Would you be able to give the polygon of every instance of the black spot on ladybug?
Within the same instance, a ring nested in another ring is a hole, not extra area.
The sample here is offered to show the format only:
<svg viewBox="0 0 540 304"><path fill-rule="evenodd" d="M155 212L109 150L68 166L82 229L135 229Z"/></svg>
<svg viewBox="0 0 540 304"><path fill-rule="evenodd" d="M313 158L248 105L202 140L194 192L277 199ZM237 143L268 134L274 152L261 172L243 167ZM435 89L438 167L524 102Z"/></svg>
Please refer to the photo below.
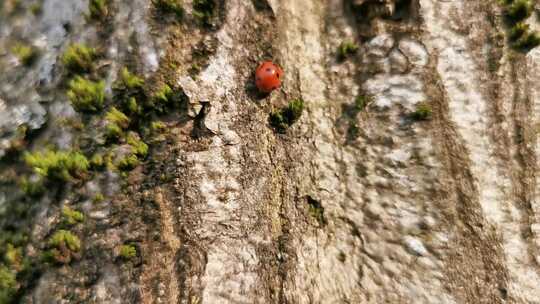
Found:
<svg viewBox="0 0 540 304"><path fill-rule="evenodd" d="M278 73L276 73L277 78L281 78L280 77L279 71Z"/></svg>
<svg viewBox="0 0 540 304"><path fill-rule="evenodd" d="M266 72L271 72L271 69L270 68L266 68Z"/></svg>

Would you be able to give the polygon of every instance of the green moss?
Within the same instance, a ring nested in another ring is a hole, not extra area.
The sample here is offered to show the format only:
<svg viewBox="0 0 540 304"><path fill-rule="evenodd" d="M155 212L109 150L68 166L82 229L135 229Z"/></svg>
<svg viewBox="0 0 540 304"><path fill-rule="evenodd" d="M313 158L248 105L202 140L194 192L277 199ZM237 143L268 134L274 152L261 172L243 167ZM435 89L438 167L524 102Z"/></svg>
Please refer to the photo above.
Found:
<svg viewBox="0 0 540 304"><path fill-rule="evenodd" d="M136 155L134 154L128 154L122 158L116 163L116 167L123 171L129 171L133 169L138 166L140 162Z"/></svg>
<svg viewBox="0 0 540 304"><path fill-rule="evenodd" d="M83 78L77 75L74 79L69 82L69 89L67 93L71 103L75 109L80 112L95 112L101 110L103 106L105 98L105 83L102 81L98 82L94 82Z"/></svg>
<svg viewBox="0 0 540 304"><path fill-rule="evenodd" d="M78 223L82 223L84 220L84 215L80 212L76 210L74 210L67 206L62 207L62 215L64 224L69 225L74 225Z"/></svg>
<svg viewBox="0 0 540 304"><path fill-rule="evenodd" d="M132 151L138 156L143 158L147 156L148 152L148 145L144 143L136 133L132 132L130 132L127 137L127 143L132 147Z"/></svg>
<svg viewBox="0 0 540 304"><path fill-rule="evenodd" d="M505 13L511 27L508 34L508 38L512 43L512 47L521 50L529 50L539 45L540 45L540 34L536 32L531 31L529 25L524 20L530 17L535 6L531 0L499 0L499 3L504 6Z"/></svg>
<svg viewBox="0 0 540 304"><path fill-rule="evenodd" d="M62 57L62 61L64 65L70 72L75 73L79 73L88 72L92 70L93 66L93 62L97 57L97 53L95 49L91 48L81 44L74 44L70 45Z"/></svg>
<svg viewBox="0 0 540 304"><path fill-rule="evenodd" d="M117 169L116 165L113 161L114 157L114 150L109 150L108 152L104 154L104 162L106 166L107 169L113 171Z"/></svg>
<svg viewBox="0 0 540 304"><path fill-rule="evenodd" d="M42 263L52 263L56 261L55 257L61 254L60 253L57 249L51 249L49 250L45 250L41 253L41 257L40 258Z"/></svg>
<svg viewBox="0 0 540 304"><path fill-rule="evenodd" d="M70 128L72 128L77 131L83 131L85 127L84 123L78 118L70 118L62 117L64 118L59 118L57 121L60 126L64 126Z"/></svg>
<svg viewBox="0 0 540 304"><path fill-rule="evenodd" d="M0 235L0 252L1 252L3 248L7 247L7 244L11 244L14 246L22 246L27 243L28 239L27 235L19 231L15 232L7 231L3 231Z"/></svg>
<svg viewBox="0 0 540 304"><path fill-rule="evenodd" d="M357 123L357 118L358 114L366 108L370 101L370 99L368 96L360 95L357 97L352 105L347 104L343 106L343 117L348 124L346 132L346 137L348 142L351 142L355 140L359 137L361 131L359 126Z"/></svg>
<svg viewBox="0 0 540 304"><path fill-rule="evenodd" d="M102 20L106 18L108 14L108 0L91 0L89 1L89 5L90 17L93 19L98 20Z"/></svg>
<svg viewBox="0 0 540 304"><path fill-rule="evenodd" d="M123 136L124 132L118 125L114 124L108 124L106 127L105 131L105 135L108 140L113 141L117 140Z"/></svg>
<svg viewBox="0 0 540 304"><path fill-rule="evenodd" d="M20 43L15 44L11 49L12 53L14 54L23 65L28 66L32 65L36 60L39 56L39 52L38 51L35 47L28 45Z"/></svg>
<svg viewBox="0 0 540 304"><path fill-rule="evenodd" d="M165 103L169 102L172 96L173 92L173 91L169 85L165 84L155 93L154 98L154 99L163 103Z"/></svg>
<svg viewBox="0 0 540 304"><path fill-rule="evenodd" d="M530 49L534 48L539 45L540 45L540 34L536 32L528 32L524 34L512 45L516 48L519 49Z"/></svg>
<svg viewBox="0 0 540 304"><path fill-rule="evenodd" d="M527 33L529 29L529 25L523 22L518 22L520 23L517 23L510 29L509 34L509 39L512 41L516 41L522 37L523 35Z"/></svg>
<svg viewBox="0 0 540 304"><path fill-rule="evenodd" d="M195 63L194 62L188 71L188 72L192 78L195 78L200 73L201 69L201 67L197 64Z"/></svg>
<svg viewBox="0 0 540 304"><path fill-rule="evenodd" d="M423 120L427 120L431 118L432 114L432 110L429 104L425 103L419 103L416 108L416 109L411 115L412 118L419 121Z"/></svg>
<svg viewBox="0 0 540 304"><path fill-rule="evenodd" d="M12 303L15 294L17 290L18 283L17 282L15 273L8 268L4 265L0 264L0 303L5 304Z"/></svg>
<svg viewBox="0 0 540 304"><path fill-rule="evenodd" d="M146 112L154 111L155 113L160 114L166 113L180 107L182 102L184 101L185 95L181 89L176 89L165 83L157 86L152 92L149 97L142 100L143 106Z"/></svg>
<svg viewBox="0 0 540 304"><path fill-rule="evenodd" d="M184 14L184 9L182 5L182 1L180 0L152 0L153 3L156 8L157 9L161 12L165 14L173 14L180 20L183 18Z"/></svg>
<svg viewBox="0 0 540 304"><path fill-rule="evenodd" d="M66 181L72 180L73 178L86 174L89 167L89 163L86 157L82 153L71 151L62 151L47 150L33 153L25 152L24 159L25 163L35 171L38 174L42 176L54 179Z"/></svg>
<svg viewBox="0 0 540 304"><path fill-rule="evenodd" d="M510 3L507 3L506 12L508 18L514 21L520 21L525 19L529 17L532 13L534 7L533 3L529 0L515 0Z"/></svg>
<svg viewBox="0 0 540 304"><path fill-rule="evenodd" d="M78 254L81 250L81 241L76 235L69 231L65 230L58 230L50 237L47 245L49 249L43 252L42 257L43 262L49 263L52 262L58 263L65 264L69 263L73 258L78 256Z"/></svg>
<svg viewBox="0 0 540 304"><path fill-rule="evenodd" d="M71 232L66 230L59 230L53 234L49 241L49 246L58 249L64 247L74 252L80 251L81 247L81 242L79 238Z"/></svg>
<svg viewBox="0 0 540 304"><path fill-rule="evenodd" d="M127 102L126 106L127 110L131 113L139 114L141 111L140 107L139 106L135 97L130 97Z"/></svg>
<svg viewBox="0 0 540 304"><path fill-rule="evenodd" d="M116 98L122 106L122 108L126 113L139 115L142 111L137 101L138 98L145 99L145 94L143 88L145 83L143 79L131 73L128 69L124 67L119 73L117 81L114 83L113 88L115 92Z"/></svg>
<svg viewBox="0 0 540 304"><path fill-rule="evenodd" d="M30 180L26 177L22 177L19 183L20 183L21 190L27 195L31 197L38 197L42 195L45 191L44 181L40 178L36 180Z"/></svg>
<svg viewBox="0 0 540 304"><path fill-rule="evenodd" d="M104 195L101 193L99 193L95 195L93 199L93 203L99 203L104 201L105 199Z"/></svg>
<svg viewBox="0 0 540 304"><path fill-rule="evenodd" d="M281 111L275 111L277 112L272 112L269 117L269 121L271 126L275 128L278 132L282 133L286 133L285 132L288 127L288 124L286 123Z"/></svg>
<svg viewBox="0 0 540 304"><path fill-rule="evenodd" d="M203 23L203 24L208 26L211 25L211 19L213 18L217 6L215 0L194 0L193 3L193 15Z"/></svg>
<svg viewBox="0 0 540 304"><path fill-rule="evenodd" d="M122 245L120 249L120 257L122 257L124 259L128 260L133 258L136 257L137 253L135 246L131 245Z"/></svg>
<svg viewBox="0 0 540 304"><path fill-rule="evenodd" d="M293 124L299 119L303 111L304 107L304 101L300 99L297 99L292 101L285 107L277 111L271 113L269 119L270 124L275 128L278 132L283 133Z"/></svg>
<svg viewBox="0 0 540 304"><path fill-rule="evenodd" d="M106 137L109 139L114 140L118 139L124 135L124 130L129 127L130 119L123 113L114 107L112 107L105 116L106 124L107 122L106 129Z"/></svg>
<svg viewBox="0 0 540 304"><path fill-rule="evenodd" d="M23 257L22 248L13 246L13 244L9 243L8 242L4 255L4 260L7 265L12 266L20 266L22 262Z"/></svg>
<svg viewBox="0 0 540 304"><path fill-rule="evenodd" d="M152 132L156 133L160 133L166 129L166 124L160 121L153 121L150 126Z"/></svg>
<svg viewBox="0 0 540 304"><path fill-rule="evenodd" d="M355 110L359 112L360 111L364 110L368 103L368 99L369 100L366 96L360 95L355 100Z"/></svg>
<svg viewBox="0 0 540 304"><path fill-rule="evenodd" d="M101 154L94 154L91 159L90 162L91 167L94 169L101 169L103 168L105 164L104 162L103 155Z"/></svg>
<svg viewBox="0 0 540 304"><path fill-rule="evenodd" d="M115 87L121 89L127 89L129 90L138 89L142 88L144 84L144 80L141 78L133 74L125 67L120 71L119 78L115 84Z"/></svg>
<svg viewBox="0 0 540 304"><path fill-rule="evenodd" d="M42 4L39 2L37 2L30 5L29 9L32 14L36 16L42 14Z"/></svg>
<svg viewBox="0 0 540 304"><path fill-rule="evenodd" d="M81 249L81 241L76 235L69 231L65 230L59 230L51 236L48 242L49 249L43 252L42 257L43 262L49 263L51 262L65 264L70 263L73 257L77 257Z"/></svg>
<svg viewBox="0 0 540 304"><path fill-rule="evenodd" d="M154 106L158 108L159 109L164 109L166 105L170 104L171 101L173 97L173 91L172 89L169 85L165 84L152 96Z"/></svg>
<svg viewBox="0 0 540 304"><path fill-rule="evenodd" d="M357 44L351 41L343 41L338 48L338 57L341 61L345 59L351 55L357 52L358 48L359 48Z"/></svg>
<svg viewBox="0 0 540 304"><path fill-rule="evenodd" d="M169 109L176 107L178 99L177 99L175 91L167 84L163 84L157 91L155 91L147 102L147 108L151 109L159 113L165 113Z"/></svg>

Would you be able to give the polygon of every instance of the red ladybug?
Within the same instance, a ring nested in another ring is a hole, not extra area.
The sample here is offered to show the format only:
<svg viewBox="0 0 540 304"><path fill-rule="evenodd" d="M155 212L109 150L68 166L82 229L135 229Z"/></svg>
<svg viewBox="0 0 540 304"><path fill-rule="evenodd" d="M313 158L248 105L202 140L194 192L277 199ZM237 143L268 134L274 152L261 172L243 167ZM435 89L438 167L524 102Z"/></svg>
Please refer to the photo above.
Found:
<svg viewBox="0 0 540 304"><path fill-rule="evenodd" d="M269 61L265 61L260 64L256 71L255 76L256 77L255 81L256 85L259 90L264 93L268 93L279 88L281 84L281 79L283 76L283 70L277 65Z"/></svg>

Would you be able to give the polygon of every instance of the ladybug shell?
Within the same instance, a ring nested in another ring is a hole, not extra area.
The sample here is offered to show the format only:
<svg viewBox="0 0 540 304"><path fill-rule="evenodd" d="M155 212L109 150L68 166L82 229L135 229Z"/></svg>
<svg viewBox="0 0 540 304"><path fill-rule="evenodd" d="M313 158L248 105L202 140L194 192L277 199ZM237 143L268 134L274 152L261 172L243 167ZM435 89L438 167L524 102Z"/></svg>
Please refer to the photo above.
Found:
<svg viewBox="0 0 540 304"><path fill-rule="evenodd" d="M283 70L277 65L269 61L264 61L266 62L261 63L257 69L255 75L256 79L255 80L256 85L259 90L264 93L268 93L279 88L281 84L281 79L283 76Z"/></svg>

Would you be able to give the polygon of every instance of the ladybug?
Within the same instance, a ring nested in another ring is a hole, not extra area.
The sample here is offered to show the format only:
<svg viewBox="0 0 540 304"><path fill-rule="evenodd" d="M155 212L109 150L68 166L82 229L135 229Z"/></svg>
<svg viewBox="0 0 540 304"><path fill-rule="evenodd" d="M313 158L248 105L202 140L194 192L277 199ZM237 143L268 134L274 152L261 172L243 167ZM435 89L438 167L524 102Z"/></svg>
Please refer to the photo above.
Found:
<svg viewBox="0 0 540 304"><path fill-rule="evenodd" d="M279 88L281 84L281 79L283 76L283 70L277 65L270 61L265 61L260 64L256 70L255 77L255 81L256 85L260 92L265 93L269 93Z"/></svg>

